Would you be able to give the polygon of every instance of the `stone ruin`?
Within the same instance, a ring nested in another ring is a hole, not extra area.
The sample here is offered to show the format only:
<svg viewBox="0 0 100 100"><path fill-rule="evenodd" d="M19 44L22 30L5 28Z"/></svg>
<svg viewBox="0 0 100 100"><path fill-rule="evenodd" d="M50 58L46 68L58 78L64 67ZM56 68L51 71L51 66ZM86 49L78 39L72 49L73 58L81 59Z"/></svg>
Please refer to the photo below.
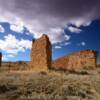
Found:
<svg viewBox="0 0 100 100"><path fill-rule="evenodd" d="M0 65L1 67L1 62L3 67L0 68L0 70L3 68L8 70L28 70L28 68L32 71L46 71L50 68L62 70L70 70L87 69L91 69L89 68L95 69L97 65L97 55L98 53L96 51L92 50L86 50L70 54L70 55L62 57L54 61L52 61L52 47L49 39L47 35L42 35L42 37L36 40L33 40L32 43L31 57L31 60L29 64L30 67L27 66L27 63L23 64L25 63L6 63L8 64L2 63L2 53L0 53ZM25 67L20 67L23 66ZM5 68L4 67L5 65Z"/></svg>
<svg viewBox="0 0 100 100"><path fill-rule="evenodd" d="M0 66L1 68L2 60L2 53L0 53Z"/></svg>
<svg viewBox="0 0 100 100"><path fill-rule="evenodd" d="M67 70L71 70L86 69L95 69L97 65L97 52L92 50L85 50L83 51L78 52L68 55L70 56L65 56L54 61L53 60L52 66L53 68L58 69Z"/></svg>
<svg viewBox="0 0 100 100"><path fill-rule="evenodd" d="M34 71L44 71L48 70L49 67L51 67L52 55L52 48L51 44L47 35L42 35L42 37L36 40L33 40L32 43L31 58L30 65L30 69Z"/></svg>
<svg viewBox="0 0 100 100"><path fill-rule="evenodd" d="M70 70L85 69L92 69L96 68L97 64L97 52L93 50L86 50L70 54L70 55L62 57L54 61L52 61L52 51L51 48L52 50L51 44L48 37L46 36L48 35L43 35L42 37L36 40L33 40L32 45L31 58L30 65L31 69L33 69L35 71L44 71L48 69L49 68L57 69ZM52 62L52 65L51 63Z"/></svg>

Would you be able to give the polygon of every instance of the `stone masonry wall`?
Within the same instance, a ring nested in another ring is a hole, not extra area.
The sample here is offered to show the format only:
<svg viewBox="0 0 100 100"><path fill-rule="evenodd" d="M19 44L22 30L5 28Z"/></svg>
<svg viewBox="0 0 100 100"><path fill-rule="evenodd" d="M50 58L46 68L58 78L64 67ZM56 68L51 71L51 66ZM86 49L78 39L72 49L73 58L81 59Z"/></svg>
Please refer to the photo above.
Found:
<svg viewBox="0 0 100 100"><path fill-rule="evenodd" d="M96 68L97 62L97 52L92 50L86 50L78 52L71 54L71 55L60 58L54 61L53 62L52 66L54 67L52 68L67 70L71 70L84 69L88 69L92 68L92 69Z"/></svg>
<svg viewBox="0 0 100 100"><path fill-rule="evenodd" d="M30 65L30 69L36 71L46 71L50 66L51 68L51 63L52 59L51 54L52 56L52 49L51 44L48 37L46 36L48 35L42 35L42 37L36 40L33 40L32 45L31 58Z"/></svg>

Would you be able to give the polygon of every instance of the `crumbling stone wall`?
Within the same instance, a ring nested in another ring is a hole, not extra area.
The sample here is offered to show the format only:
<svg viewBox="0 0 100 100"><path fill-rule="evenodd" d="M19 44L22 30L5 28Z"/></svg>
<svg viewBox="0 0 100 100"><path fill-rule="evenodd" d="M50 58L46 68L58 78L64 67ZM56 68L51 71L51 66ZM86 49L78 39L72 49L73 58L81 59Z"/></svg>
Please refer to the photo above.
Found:
<svg viewBox="0 0 100 100"><path fill-rule="evenodd" d="M53 62L52 66L57 69L71 70L84 69L82 68L87 69L93 68L92 69L96 68L97 64L97 52L92 50L86 50L78 52L71 54L71 55L60 58L54 61Z"/></svg>
<svg viewBox="0 0 100 100"><path fill-rule="evenodd" d="M36 40L33 40L32 45L31 55L30 68L34 70L35 71L46 71L50 66L51 68L51 64L52 58L51 57L52 53L52 49L51 44L47 35L42 35L42 37Z"/></svg>
<svg viewBox="0 0 100 100"><path fill-rule="evenodd" d="M0 66L1 68L2 60L2 53L0 53Z"/></svg>

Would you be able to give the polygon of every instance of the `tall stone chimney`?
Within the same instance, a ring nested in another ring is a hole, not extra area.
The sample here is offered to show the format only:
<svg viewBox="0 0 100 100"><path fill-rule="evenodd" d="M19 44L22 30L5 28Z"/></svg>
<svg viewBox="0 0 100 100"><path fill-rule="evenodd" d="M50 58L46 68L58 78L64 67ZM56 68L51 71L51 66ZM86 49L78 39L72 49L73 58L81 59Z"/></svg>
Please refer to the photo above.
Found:
<svg viewBox="0 0 100 100"><path fill-rule="evenodd" d="M42 37L36 40L33 40L32 43L31 58L30 64L31 70L36 71L47 71L48 68L51 67L52 55L52 47L50 42L48 36L44 34L43 36L42 34Z"/></svg>
<svg viewBox="0 0 100 100"><path fill-rule="evenodd" d="M2 53L0 53L0 66L1 68L2 58Z"/></svg>

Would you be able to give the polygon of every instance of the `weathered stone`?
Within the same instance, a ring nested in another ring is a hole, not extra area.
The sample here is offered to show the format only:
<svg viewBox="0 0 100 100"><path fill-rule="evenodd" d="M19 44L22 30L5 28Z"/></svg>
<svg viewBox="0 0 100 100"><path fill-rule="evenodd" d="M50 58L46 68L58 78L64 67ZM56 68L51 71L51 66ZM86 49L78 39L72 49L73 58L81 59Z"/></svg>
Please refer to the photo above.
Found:
<svg viewBox="0 0 100 100"><path fill-rule="evenodd" d="M1 67L2 59L2 53L0 53L0 65Z"/></svg>
<svg viewBox="0 0 100 100"><path fill-rule="evenodd" d="M71 70L84 69L88 69L92 68L92 69L96 68L97 64L97 52L92 50L86 50L78 52L68 55L70 56L65 56L54 61L53 62L52 66L54 67L52 68L67 70Z"/></svg>
<svg viewBox="0 0 100 100"><path fill-rule="evenodd" d="M31 71L33 69L35 71L45 71L49 68L47 67L51 67L51 62L52 58L51 54L52 56L52 49L51 44L47 35L42 35L42 37L36 40L34 40L32 41L32 45L31 58L30 65Z"/></svg>

